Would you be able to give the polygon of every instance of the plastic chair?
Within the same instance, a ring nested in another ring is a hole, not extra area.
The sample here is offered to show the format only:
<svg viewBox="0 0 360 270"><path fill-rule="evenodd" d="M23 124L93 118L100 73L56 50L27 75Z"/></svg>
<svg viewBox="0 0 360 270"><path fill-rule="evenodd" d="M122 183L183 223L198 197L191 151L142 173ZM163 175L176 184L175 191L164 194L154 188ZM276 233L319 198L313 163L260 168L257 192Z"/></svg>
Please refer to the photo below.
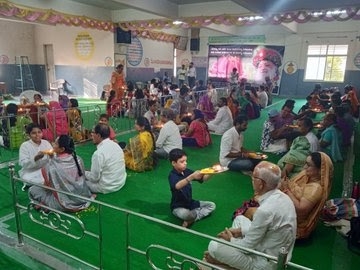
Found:
<svg viewBox="0 0 360 270"><path fill-rule="evenodd" d="M65 89L64 88L65 80L63 79L59 79L54 82L50 83L49 87L50 95L53 99L57 100L57 98L60 94L60 91Z"/></svg>
<svg viewBox="0 0 360 270"><path fill-rule="evenodd" d="M110 84L106 84L104 85L103 86L103 91L101 95L101 98L99 99L103 100L107 100L107 99L109 96L111 88L111 85Z"/></svg>

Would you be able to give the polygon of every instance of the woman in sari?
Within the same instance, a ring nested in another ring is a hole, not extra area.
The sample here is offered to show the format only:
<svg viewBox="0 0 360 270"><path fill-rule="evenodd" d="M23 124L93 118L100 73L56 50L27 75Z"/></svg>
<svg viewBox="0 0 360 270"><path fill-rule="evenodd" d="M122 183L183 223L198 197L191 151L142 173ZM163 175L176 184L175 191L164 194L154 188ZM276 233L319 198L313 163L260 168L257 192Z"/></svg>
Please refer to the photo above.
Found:
<svg viewBox="0 0 360 270"><path fill-rule="evenodd" d="M359 108L360 104L357 97L356 93L356 89L352 86L350 85L346 85L344 90L345 94L342 98L341 98L343 102L345 101L349 101L351 108L351 112L354 118L359 118Z"/></svg>
<svg viewBox="0 0 360 270"><path fill-rule="evenodd" d="M290 197L294 204L297 216L297 232L296 239L302 239L307 238L315 228L323 208L330 192L333 174L333 164L329 156L322 152L313 152L306 158L306 162L301 172L289 180L288 178L284 178L279 185L279 188ZM249 201L245 201L242 206L235 211L233 215L233 221L238 215L243 215L251 220L259 205L257 196L253 196L255 197Z"/></svg>
<svg viewBox="0 0 360 270"><path fill-rule="evenodd" d="M337 119L335 114L329 113L327 114L326 114L323 120L323 125L324 129L321 134L321 138L319 140L321 150L326 153L330 156L333 162L342 161L343 159L341 152L342 135L341 132L336 124Z"/></svg>
<svg viewBox="0 0 360 270"><path fill-rule="evenodd" d="M116 98L120 100L124 97L124 92L126 88L126 83L124 75L124 67L122 64L118 64L115 70L115 71L112 72L111 79L110 84L111 82L111 89L115 91L116 95Z"/></svg>
<svg viewBox="0 0 360 270"><path fill-rule="evenodd" d="M56 210L74 212L86 209L90 204L90 202L80 198L74 197L57 191L62 191L88 198L92 198L93 196L85 182L84 167L82 159L76 155L74 143L72 139L67 135L60 135L53 144L53 149L56 156L52 157L47 165L41 169L45 180L43 185L56 189L55 191L37 186L32 186L29 190L29 195L30 199L38 204L46 206Z"/></svg>
<svg viewBox="0 0 360 270"><path fill-rule="evenodd" d="M234 119L238 116L239 112L239 103L236 97L236 90L234 87L231 91L230 95L227 98L227 105L229 108L232 114L233 119Z"/></svg>
<svg viewBox="0 0 360 270"><path fill-rule="evenodd" d="M293 202L297 213L297 239L307 238L315 228L321 212L324 206L330 192L333 173L333 164L329 156L322 152L313 152L306 158L306 162L302 171L298 174L289 180L285 179L281 183L280 189L288 195Z"/></svg>
<svg viewBox="0 0 360 270"><path fill-rule="evenodd" d="M214 107L214 103L213 105L211 96L212 94L211 90L208 90L207 92L200 97L199 102L197 106L197 110L198 108L204 115L205 119L209 121L215 118L216 114L215 108Z"/></svg>
<svg viewBox="0 0 360 270"><path fill-rule="evenodd" d="M111 90L106 104L106 108L108 117L118 117L121 115L122 111L122 104L120 100L116 98L116 94L115 90Z"/></svg>
<svg viewBox="0 0 360 270"><path fill-rule="evenodd" d="M182 138L183 146L187 146L204 147L210 144L211 143L211 139L209 131L206 123L204 119L204 116L200 110L196 109L194 109L192 114L191 116L191 120L192 120L188 129L186 133Z"/></svg>
<svg viewBox="0 0 360 270"><path fill-rule="evenodd" d="M135 125L136 132L137 130L139 134L129 139L129 144L125 145L124 152L125 162L126 168L130 169L134 171L141 172L153 169L154 165L153 154L155 147L155 141L152 133L151 132L151 127L147 118L142 116L137 118Z"/></svg>
<svg viewBox="0 0 360 270"><path fill-rule="evenodd" d="M239 105L241 109L241 113L246 115L248 118L249 119L255 119L255 111L252 103L250 99L250 95L249 93L245 93L243 96L241 95L238 100L239 101Z"/></svg>
<svg viewBox="0 0 360 270"><path fill-rule="evenodd" d="M43 138L50 141L54 141L57 135L58 136L63 135L67 135L68 133L68 123L66 113L57 101L50 101L49 104L49 111L45 112L43 116L45 120L46 124L46 128L42 130L43 132Z"/></svg>
<svg viewBox="0 0 360 270"><path fill-rule="evenodd" d="M282 178L285 177L290 177L300 172L305 164L306 158L310 153L310 144L308 140L305 136L300 136L296 138L295 138L291 145L290 150L278 161L278 165L282 170Z"/></svg>
<svg viewBox="0 0 360 270"><path fill-rule="evenodd" d="M69 102L69 106L67 111L66 112L67 117L69 125L69 133L73 140L77 142L81 141L83 139L82 126L82 122L81 111L80 111L77 99L70 98Z"/></svg>

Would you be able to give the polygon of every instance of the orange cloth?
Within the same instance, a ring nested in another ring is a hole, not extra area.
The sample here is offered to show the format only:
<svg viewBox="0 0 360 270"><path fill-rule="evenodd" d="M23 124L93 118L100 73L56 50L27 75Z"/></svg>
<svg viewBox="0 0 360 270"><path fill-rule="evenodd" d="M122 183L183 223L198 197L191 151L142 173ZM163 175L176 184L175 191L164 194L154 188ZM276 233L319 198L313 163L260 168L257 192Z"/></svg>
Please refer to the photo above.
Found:
<svg viewBox="0 0 360 270"><path fill-rule="evenodd" d="M310 234L315 228L321 212L324 206L330 192L333 173L333 165L331 160L329 156L322 152L320 152L321 156L320 181L316 182L308 183L309 180L304 170L292 178L289 182L289 188L294 195L297 199L301 199L303 197L312 202L316 202L315 206L309 214L305 217L299 216L298 214L297 221L297 239L307 238Z"/></svg>
<svg viewBox="0 0 360 270"><path fill-rule="evenodd" d="M112 73L111 80L111 89L116 91L116 99L122 99L124 96L124 92L126 87L126 83L123 72L119 73L115 71Z"/></svg>

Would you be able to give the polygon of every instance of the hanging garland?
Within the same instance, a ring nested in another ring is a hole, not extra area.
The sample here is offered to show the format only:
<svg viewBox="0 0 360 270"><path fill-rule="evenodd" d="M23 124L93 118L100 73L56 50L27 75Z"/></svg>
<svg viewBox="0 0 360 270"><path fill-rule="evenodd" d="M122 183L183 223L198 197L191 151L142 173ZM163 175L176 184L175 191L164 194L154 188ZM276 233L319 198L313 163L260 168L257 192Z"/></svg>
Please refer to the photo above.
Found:
<svg viewBox="0 0 360 270"><path fill-rule="evenodd" d="M0 1L0 15L7 17L13 17L22 20L30 22L35 22L54 25L59 24L70 26L79 26L84 28L88 28L101 30L108 31L114 31L114 26L113 22L107 21L103 21L83 16L74 15L62 13L51 9L38 9L16 5L10 2L6 1Z"/></svg>
<svg viewBox="0 0 360 270"><path fill-rule="evenodd" d="M137 37L154 40L161 41L165 42L174 43L179 39L179 36L177 35L168 34L163 32L158 32L146 30L133 30L132 32L132 36Z"/></svg>
<svg viewBox="0 0 360 270"><path fill-rule="evenodd" d="M183 29L206 27L211 24L231 26L275 25L294 22L299 23L316 22L323 21L327 22L336 21L360 20L360 7L352 7L335 11L330 10L318 11L297 11L280 14L265 15L261 16L257 15L226 15L189 17L181 18L181 24L173 24L173 21L168 19L159 19L119 22L117 25L126 31L131 30L133 35L144 38L166 42L175 42L181 37L161 32L156 32L151 30L157 30L175 28L185 28ZM109 31L113 32L116 24L109 21L103 21L84 16L73 15L63 13L50 9L40 9L27 7L0 0L0 16L11 17L30 22L34 22L54 25L58 24Z"/></svg>
<svg viewBox="0 0 360 270"><path fill-rule="evenodd" d="M359 6L354 8L347 8L340 11L335 11L327 10L318 12L310 11L301 11L287 12L283 14L276 14L260 16L256 15L243 16L235 15L226 15L228 14L213 16L204 16L179 18L180 24L173 24L173 21L168 19L159 19L135 21L119 22L119 26L124 30L162 29L177 28L194 28L205 27L212 24L232 26L231 25L241 26L264 25L270 25L268 24L277 25L283 23L289 23L293 22L300 23L327 21L325 22L338 21L343 22L351 19L356 20L360 19L360 10Z"/></svg>

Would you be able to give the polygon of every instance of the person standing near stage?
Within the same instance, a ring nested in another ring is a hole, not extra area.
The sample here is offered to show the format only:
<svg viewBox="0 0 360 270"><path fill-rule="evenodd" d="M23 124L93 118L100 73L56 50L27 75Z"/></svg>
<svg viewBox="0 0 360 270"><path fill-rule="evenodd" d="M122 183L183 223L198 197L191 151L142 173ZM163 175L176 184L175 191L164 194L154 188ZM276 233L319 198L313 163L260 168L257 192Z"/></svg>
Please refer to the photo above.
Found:
<svg viewBox="0 0 360 270"><path fill-rule="evenodd" d="M193 63L194 62L190 62L188 72L188 83L191 90L195 85L196 77L196 69Z"/></svg>
<svg viewBox="0 0 360 270"><path fill-rule="evenodd" d="M124 96L124 92L126 88L126 83L123 70L124 68L125 67L121 64L119 64L118 66L117 64L115 71L112 73L111 78L111 89L115 91L116 93L116 99L120 99L121 100Z"/></svg>
<svg viewBox="0 0 360 270"><path fill-rule="evenodd" d="M179 84L178 86L180 87L185 83L186 75L187 72L184 63L179 70L177 72L178 84Z"/></svg>

